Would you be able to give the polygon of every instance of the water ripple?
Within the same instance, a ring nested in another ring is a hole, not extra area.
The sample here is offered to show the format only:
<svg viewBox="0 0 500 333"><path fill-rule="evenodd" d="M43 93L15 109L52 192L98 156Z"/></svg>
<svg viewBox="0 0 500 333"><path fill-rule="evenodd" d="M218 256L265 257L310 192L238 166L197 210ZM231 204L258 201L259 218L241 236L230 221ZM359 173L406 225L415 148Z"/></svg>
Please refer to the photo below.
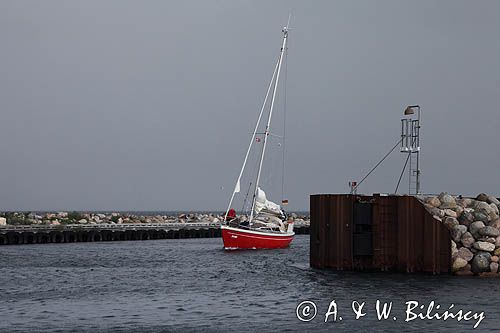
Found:
<svg viewBox="0 0 500 333"><path fill-rule="evenodd" d="M357 321L349 317L342 322L324 323L322 319L330 301L334 298L344 311L350 310L350 301L356 300L374 303L376 299L391 301L400 305L411 298L423 302L435 300L441 303L486 312L486 318L480 329L498 330L500 302L500 284L494 279L467 279L444 276L388 274L369 274L312 270L309 266L309 237L298 235L289 249L270 251L222 251L220 239L197 239L94 243L54 244L0 247L0 314L0 331L17 332L35 331L54 332L81 332L248 331L353 331L381 331L390 332L452 329L458 331L469 330L473 324L453 321L415 321L408 323L402 321L378 321L373 312ZM306 299L314 300L323 312L313 321L305 324L295 318L295 308L299 302ZM400 306L395 313L400 316L403 310Z"/></svg>

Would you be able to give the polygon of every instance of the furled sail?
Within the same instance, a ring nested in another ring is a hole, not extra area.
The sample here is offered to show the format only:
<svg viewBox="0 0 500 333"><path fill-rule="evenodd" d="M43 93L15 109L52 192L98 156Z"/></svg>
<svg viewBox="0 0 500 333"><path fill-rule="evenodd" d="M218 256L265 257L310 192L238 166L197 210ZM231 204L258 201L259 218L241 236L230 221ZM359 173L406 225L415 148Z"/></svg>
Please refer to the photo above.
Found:
<svg viewBox="0 0 500 333"><path fill-rule="evenodd" d="M287 231L284 222L285 216L281 209L280 205L277 204L267 199L264 191L258 187L256 196L255 201L255 216L252 223L256 226L274 229L277 228L283 232Z"/></svg>
<svg viewBox="0 0 500 333"><path fill-rule="evenodd" d="M262 212L263 213L271 214L280 217L282 217L283 214L280 205L277 204L269 200L267 200L265 192L259 187L257 191L257 193L255 201L255 212L257 215Z"/></svg>

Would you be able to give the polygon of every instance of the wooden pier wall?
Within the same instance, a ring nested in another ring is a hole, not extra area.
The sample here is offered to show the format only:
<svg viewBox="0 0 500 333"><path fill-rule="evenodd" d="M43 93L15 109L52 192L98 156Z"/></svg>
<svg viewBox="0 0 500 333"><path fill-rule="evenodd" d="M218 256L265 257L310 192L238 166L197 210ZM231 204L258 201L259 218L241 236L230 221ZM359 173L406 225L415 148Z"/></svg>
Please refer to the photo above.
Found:
<svg viewBox="0 0 500 333"><path fill-rule="evenodd" d="M419 200L412 196L374 196L318 194L310 196L310 211L311 215L310 232L310 266L316 268L326 268L338 270L366 270L408 272L423 272L437 274L451 272L451 236L445 226L430 215Z"/></svg>
<svg viewBox="0 0 500 333"><path fill-rule="evenodd" d="M157 239L209 238L221 237L220 223L169 223L167 224L106 224L84 225L61 225L57 226L45 225L9 225L0 227L0 245L40 244L47 243L62 243L85 242L108 241L148 240ZM306 225L302 225L295 228L296 234L309 234L309 227Z"/></svg>

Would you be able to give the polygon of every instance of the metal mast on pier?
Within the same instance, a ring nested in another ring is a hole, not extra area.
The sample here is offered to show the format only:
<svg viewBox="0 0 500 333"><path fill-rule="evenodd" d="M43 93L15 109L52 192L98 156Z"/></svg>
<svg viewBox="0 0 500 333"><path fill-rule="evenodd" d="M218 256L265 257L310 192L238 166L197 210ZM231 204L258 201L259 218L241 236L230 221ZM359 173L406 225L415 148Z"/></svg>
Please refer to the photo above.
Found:
<svg viewBox="0 0 500 333"><path fill-rule="evenodd" d="M421 173L420 166L420 120L421 111L419 105L410 105L405 110L404 115L409 117L401 119L401 152L407 154L408 154L407 161L409 161L409 183L408 194L421 194L421 190L420 177ZM416 108L417 112L417 117L415 120L413 117Z"/></svg>

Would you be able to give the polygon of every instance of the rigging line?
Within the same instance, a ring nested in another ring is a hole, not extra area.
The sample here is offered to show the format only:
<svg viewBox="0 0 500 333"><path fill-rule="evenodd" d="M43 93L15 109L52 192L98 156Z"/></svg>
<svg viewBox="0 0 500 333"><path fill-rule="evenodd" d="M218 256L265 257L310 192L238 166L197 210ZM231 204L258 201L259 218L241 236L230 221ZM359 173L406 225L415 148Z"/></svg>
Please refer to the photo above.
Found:
<svg viewBox="0 0 500 333"><path fill-rule="evenodd" d="M259 160L260 159L256 158L254 167L250 170L254 170L254 172L250 172L249 176L251 179L256 178L259 164ZM246 212L251 210L250 204L252 204L253 203L248 201L246 204L247 204ZM250 182L249 189L251 188L252 182ZM245 200L247 200L246 197ZM253 201L253 196L252 199ZM252 157L253 159L253 156Z"/></svg>
<svg viewBox="0 0 500 333"><path fill-rule="evenodd" d="M249 146L247 150L243 164L239 174L238 179L232 194L224 217L224 221L226 220L227 214L234 199L236 192L236 186L238 186L240 182L243 172L245 168L250 151L256 136L255 132L256 133L262 117L271 89L275 80L276 73L279 71L280 63L279 59L276 65L270 82L267 91L260 113L253 132L254 133L251 138Z"/></svg>
<svg viewBox="0 0 500 333"><path fill-rule="evenodd" d="M245 206L247 202L248 197L252 183L253 182L250 182L247 192L244 199L242 209L242 210L240 211L245 212Z"/></svg>
<svg viewBox="0 0 500 333"><path fill-rule="evenodd" d="M255 175L256 181L254 185L255 187L252 198L252 204L250 210L250 220L252 220L254 211L254 207L258 189L259 187L259 180L260 166L264 162L257 158L256 163L256 171ZM281 53L278 57L278 61L276 65L274 74L268 90L268 95L271 90L271 86L276 87L277 82L276 81L276 73L280 71ZM266 135L268 129L266 125L265 129L261 151L261 155L262 157L265 150L265 145L268 135ZM266 103L264 103L262 111L266 107ZM272 100L269 106L270 109L272 105ZM266 101L267 103L267 98Z"/></svg>
<svg viewBox="0 0 500 333"><path fill-rule="evenodd" d="M258 170L259 162L258 156L256 156L254 166L252 170L254 171L249 175L251 179L252 179L256 178Z"/></svg>
<svg viewBox="0 0 500 333"><path fill-rule="evenodd" d="M283 122L282 155L282 191L281 196L283 201L285 198L284 194L285 192L284 184L285 178L285 150L286 144L285 146L286 134L286 117L287 95L287 71L288 63L287 59L288 51L288 44L285 50L285 57L284 80L284 103ZM289 20L287 24L288 25L290 20L291 14L289 16Z"/></svg>
<svg viewBox="0 0 500 333"><path fill-rule="evenodd" d="M381 164L394 150L402 141L403 139L402 137L389 152L376 164L362 180L355 186L354 190L357 190L358 188L365 179Z"/></svg>
<svg viewBox="0 0 500 333"><path fill-rule="evenodd" d="M396 194L397 192L401 181L405 170L407 166L410 156L411 153L409 153L407 157L403 168L398 181L396 188L394 193Z"/></svg>
<svg viewBox="0 0 500 333"><path fill-rule="evenodd" d="M261 183L268 186L269 190L272 186L272 179L274 179L273 174L273 173L277 168L276 164L279 163L279 158L277 159L275 158L275 154L270 153L269 152L267 161L266 161L269 172L265 175L263 176L264 178L262 182ZM272 137L269 137L269 142L271 143L270 148L270 152L273 152L274 144Z"/></svg>
<svg viewBox="0 0 500 333"><path fill-rule="evenodd" d="M283 58L286 47L287 37L288 33L287 28L282 30L283 34L283 43L281 48L275 82L267 121L266 130L265 128L266 134L264 140L259 166L255 187L254 197L252 203L252 208L249 222L252 223L254 210L256 202L256 197L260 180L261 173L264 160L265 153L266 147L268 140L268 135L270 128L271 122L278 86Z"/></svg>

